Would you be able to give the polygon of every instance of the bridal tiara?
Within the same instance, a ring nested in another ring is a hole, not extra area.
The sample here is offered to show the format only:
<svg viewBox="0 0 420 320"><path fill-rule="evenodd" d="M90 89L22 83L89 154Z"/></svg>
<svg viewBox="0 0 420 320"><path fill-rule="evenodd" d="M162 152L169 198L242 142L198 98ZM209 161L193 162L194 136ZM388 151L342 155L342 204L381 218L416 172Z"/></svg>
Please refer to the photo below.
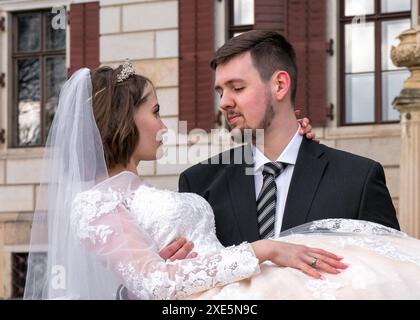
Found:
<svg viewBox="0 0 420 320"><path fill-rule="evenodd" d="M117 82L120 83L122 82L131 76L131 75L135 74L135 71L129 59L126 59L126 60L123 65L123 67L119 74L117 76Z"/></svg>

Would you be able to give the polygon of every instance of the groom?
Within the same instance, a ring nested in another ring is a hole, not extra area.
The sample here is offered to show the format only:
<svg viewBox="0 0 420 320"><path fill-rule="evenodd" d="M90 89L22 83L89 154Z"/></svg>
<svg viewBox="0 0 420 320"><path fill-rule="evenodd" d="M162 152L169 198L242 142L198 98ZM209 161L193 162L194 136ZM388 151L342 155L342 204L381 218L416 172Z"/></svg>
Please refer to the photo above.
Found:
<svg viewBox="0 0 420 320"><path fill-rule="evenodd" d="M244 241L254 241L272 236L278 236L280 232L308 222L329 218L341 218L367 220L398 229L399 225L386 183L382 166L375 161L320 145L298 135L299 126L294 115L294 106L297 88L297 75L296 56L293 48L284 37L275 32L254 30L231 39L217 51L211 65L215 72L215 90L220 96L220 108L233 130L243 133L248 129L255 133L255 129L264 129L264 142L259 144L254 136L253 142L218 155L212 159L196 165L183 172L179 180L179 191L196 193L204 197L214 209L217 235L222 244L226 246L239 244ZM235 162L235 155L241 157L252 161Z"/></svg>

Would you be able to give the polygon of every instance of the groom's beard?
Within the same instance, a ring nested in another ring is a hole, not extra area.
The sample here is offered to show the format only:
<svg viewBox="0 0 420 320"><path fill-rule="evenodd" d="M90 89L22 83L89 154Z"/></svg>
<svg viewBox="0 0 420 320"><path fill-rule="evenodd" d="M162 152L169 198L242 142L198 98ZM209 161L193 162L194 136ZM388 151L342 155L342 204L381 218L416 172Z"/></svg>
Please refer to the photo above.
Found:
<svg viewBox="0 0 420 320"><path fill-rule="evenodd" d="M251 143L255 144L257 140L257 130L259 130L258 135L264 134L270 127L272 123L272 119L274 118L275 114L274 108L270 98L267 94L266 97L266 104L265 113L263 118L256 128L252 128L247 125L246 119L242 128L234 128L231 132L232 137L235 142L242 143L246 142L247 143ZM251 137L250 135L250 131L252 131Z"/></svg>

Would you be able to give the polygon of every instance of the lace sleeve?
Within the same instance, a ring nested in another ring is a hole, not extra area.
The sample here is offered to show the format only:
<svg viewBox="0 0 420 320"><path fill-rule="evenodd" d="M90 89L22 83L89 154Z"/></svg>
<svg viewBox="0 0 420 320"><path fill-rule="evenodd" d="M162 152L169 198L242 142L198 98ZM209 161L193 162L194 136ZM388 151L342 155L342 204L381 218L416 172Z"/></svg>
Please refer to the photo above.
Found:
<svg viewBox="0 0 420 320"><path fill-rule="evenodd" d="M258 259L254 255L251 245L247 243L222 249L217 254L172 262L165 261L159 256L156 244L140 226L124 204L121 196L114 192L107 194L91 191L78 194L73 203L72 220L72 229L79 240L109 268L119 276L126 287L136 296L141 299L175 299L184 298L194 293L247 278L259 271Z"/></svg>

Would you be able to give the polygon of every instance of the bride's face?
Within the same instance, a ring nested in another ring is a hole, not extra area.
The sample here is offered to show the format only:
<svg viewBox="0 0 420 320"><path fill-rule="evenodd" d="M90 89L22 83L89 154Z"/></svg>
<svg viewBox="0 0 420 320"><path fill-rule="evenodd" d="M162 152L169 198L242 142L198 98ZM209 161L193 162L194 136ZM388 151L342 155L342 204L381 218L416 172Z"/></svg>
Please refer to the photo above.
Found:
<svg viewBox="0 0 420 320"><path fill-rule="evenodd" d="M159 106L154 88L149 88L150 92L147 99L134 113L134 121L138 129L140 138L136 149L134 153L134 157L136 161L149 160L155 160L161 157L162 135L167 132L167 128L160 118L159 110L160 106Z"/></svg>

